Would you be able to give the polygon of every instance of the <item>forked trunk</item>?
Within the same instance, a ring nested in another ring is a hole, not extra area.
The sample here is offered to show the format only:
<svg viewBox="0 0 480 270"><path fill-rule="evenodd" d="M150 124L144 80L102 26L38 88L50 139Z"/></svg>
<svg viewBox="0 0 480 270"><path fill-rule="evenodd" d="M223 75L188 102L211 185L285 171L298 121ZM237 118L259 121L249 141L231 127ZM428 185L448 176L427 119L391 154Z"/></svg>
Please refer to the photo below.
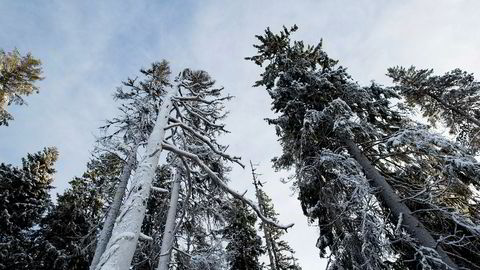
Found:
<svg viewBox="0 0 480 270"><path fill-rule="evenodd" d="M132 186L131 190L122 206L106 250L102 256L100 262L95 269L110 270L128 270L134 255L146 209L146 205L148 200L159 159L165 134L165 127L167 126L170 113L172 109L172 97L179 91L175 88L171 88L166 96L158 114L154 128L149 137L144 157L140 162L133 177Z"/></svg>

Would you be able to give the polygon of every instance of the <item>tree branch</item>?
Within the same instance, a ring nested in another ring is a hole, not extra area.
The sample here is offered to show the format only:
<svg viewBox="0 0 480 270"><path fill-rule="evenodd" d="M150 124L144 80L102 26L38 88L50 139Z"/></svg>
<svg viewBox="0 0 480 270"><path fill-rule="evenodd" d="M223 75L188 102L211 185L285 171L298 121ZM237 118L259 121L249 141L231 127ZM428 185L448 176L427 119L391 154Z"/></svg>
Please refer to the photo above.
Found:
<svg viewBox="0 0 480 270"><path fill-rule="evenodd" d="M271 225L281 229L285 229L286 230L294 225L293 223L286 225L277 224L276 222L264 216L256 205L250 200L244 197L240 194L231 188L222 180L196 155L192 153L181 150L176 147L169 144L163 143L162 146L164 150L170 151L178 155L188 158L192 160L205 171L212 179L218 185L225 191L230 194L235 198L240 200L249 205L256 213L259 218L264 222Z"/></svg>

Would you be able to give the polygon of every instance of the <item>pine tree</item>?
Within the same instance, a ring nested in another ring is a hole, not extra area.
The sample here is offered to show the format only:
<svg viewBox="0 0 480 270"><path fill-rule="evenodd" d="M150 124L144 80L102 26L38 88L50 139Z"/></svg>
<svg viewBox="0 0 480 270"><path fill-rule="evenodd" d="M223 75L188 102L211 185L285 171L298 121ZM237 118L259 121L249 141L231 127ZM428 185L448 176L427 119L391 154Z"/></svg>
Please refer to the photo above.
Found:
<svg viewBox="0 0 480 270"><path fill-rule="evenodd" d="M266 245L266 250L269 257L270 264L269 266L271 270L301 270L301 267L297 263L298 260L294 257L294 251L282 237L285 233L285 231L267 224L261 224L260 227L263 231ZM276 221L278 215L275 210L273 203L269 196L262 190L262 184L258 178L258 175L254 166L250 160L253 182L259 207L263 214L264 215L269 218Z"/></svg>
<svg viewBox="0 0 480 270"><path fill-rule="evenodd" d="M326 256L326 247L331 251L330 269L366 269L420 267L425 269L463 266L475 268L476 254L462 249L467 246L472 250L478 250L478 216L471 210L478 209L478 203L468 185L478 188L478 162L459 146L435 134L405 116L403 110L393 110L389 100L400 97L393 91L375 84L363 87L352 81L346 70L329 57L321 48L321 43L316 46L307 46L301 41L290 42L290 33L298 28L285 29L278 36L267 29L264 36L257 36L261 44L255 46L260 54L247 58L260 65L266 62L265 72L255 86L265 86L273 100L273 109L280 117L267 120L276 126L283 148L282 156L274 160L276 168L296 167L297 184L304 213L319 223L320 235L317 245L320 249L322 256ZM445 203L450 198L455 198L455 203Z"/></svg>
<svg viewBox="0 0 480 270"><path fill-rule="evenodd" d="M376 100L371 95L373 91L368 88L361 88L351 82L344 68L340 67L335 68L336 61L332 60L321 49L321 44L315 46L305 46L301 41L296 41L291 44L290 33L298 28L294 27L290 30L286 29L277 36L267 29L264 36L256 36L262 44L254 46L258 49L259 54L248 59L259 65L268 62L262 77L255 86L265 86L273 100L273 110L281 115L276 119L269 119L268 122L275 125L283 148L283 154L274 160L274 166L278 169L295 166L300 199L304 213L313 221L318 221L320 236L317 244L322 256L326 256L326 248L329 248L334 259L331 269L353 269L357 268L372 269L382 268L387 263L392 251L386 246L384 221L378 217L372 189L363 174L362 170L348 154L342 142L335 134L333 127L342 128L341 121L334 125L330 123L332 117L339 118L335 114L344 111L331 107L339 97L348 98L352 101L360 113L367 114L367 109L376 109ZM376 110L379 118L383 116L381 110ZM367 123L361 131L371 127ZM314 112L322 112L326 116L318 115ZM323 130L316 130L322 124ZM382 94L391 95L377 91L378 95ZM359 136L369 138L368 134ZM344 119L349 119L348 113Z"/></svg>
<svg viewBox="0 0 480 270"><path fill-rule="evenodd" d="M13 120L12 115L7 112L6 107L13 103L20 105L25 103L22 97L22 95L26 96L38 91L38 88L33 84L37 81L42 79L41 75L42 73L41 64L40 60L36 59L30 54L23 56L16 49L11 52L7 53L0 49L0 125L8 125L8 121Z"/></svg>
<svg viewBox="0 0 480 270"><path fill-rule="evenodd" d="M58 196L57 203L53 208L41 221L40 228L35 234L35 263L32 269L87 269L94 253L96 233L101 219L106 211L105 207L112 199L115 185L121 172L123 163L115 154L101 155L98 159L91 160L87 166L87 170L82 177L77 177L70 181L70 188Z"/></svg>
<svg viewBox="0 0 480 270"><path fill-rule="evenodd" d="M433 70L423 69L418 70L413 66L407 69L402 67L396 67L388 69L388 76L391 77L396 85L395 90L406 99L407 106L419 106L423 113L423 116L427 118L431 124L435 126L439 122L447 126L451 134L456 136L457 140L471 149L473 153L478 152L480 145L480 83L475 80L473 75L459 69L455 69L441 76L433 75Z"/></svg>
<svg viewBox="0 0 480 270"><path fill-rule="evenodd" d="M32 246L32 239L31 235L34 226L38 224L43 216L51 206L49 192L55 171L54 164L58 156L58 151L54 148L47 148L35 154L28 154L27 157L22 159L22 167L18 168L11 166L13 165L0 164L0 218L2 221L0 224L0 269L22 269L28 267L32 262L31 252Z"/></svg>
<svg viewBox="0 0 480 270"><path fill-rule="evenodd" d="M242 202L234 201L231 207L227 225L224 230L224 236L229 242L226 248L228 255L229 269L259 270L263 268L259 260L259 258L264 252L261 245L261 239L256 232L255 225L257 218Z"/></svg>

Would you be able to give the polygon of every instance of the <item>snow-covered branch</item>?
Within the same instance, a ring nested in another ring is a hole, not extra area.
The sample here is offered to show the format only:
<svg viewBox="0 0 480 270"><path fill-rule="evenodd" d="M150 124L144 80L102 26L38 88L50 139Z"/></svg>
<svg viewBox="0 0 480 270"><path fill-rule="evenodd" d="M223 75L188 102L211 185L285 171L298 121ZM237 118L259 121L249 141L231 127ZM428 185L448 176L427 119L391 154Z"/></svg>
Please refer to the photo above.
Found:
<svg viewBox="0 0 480 270"><path fill-rule="evenodd" d="M207 145L215 154L219 155L228 160L234 162L238 164L243 168L246 167L239 161L241 157L232 157L229 155L225 153L218 150L212 143L209 138L206 137L202 135L189 126L188 126L182 122L174 118L170 118L169 120L175 122L167 127L171 127L178 126L185 130L189 132L194 136L199 139Z"/></svg>
<svg viewBox="0 0 480 270"><path fill-rule="evenodd" d="M293 223L287 225L283 225L279 224L263 215L258 207L250 200L246 198L239 193L232 189L211 170L198 156L194 154L180 149L176 147L169 144L163 143L162 145L163 149L170 151L176 154L190 159L196 163L200 167L212 178L213 181L225 191L232 195L233 197L242 201L251 207L255 211L258 216L263 222L282 229L287 229L293 226Z"/></svg>
<svg viewBox="0 0 480 270"><path fill-rule="evenodd" d="M212 100L206 100L198 96L188 97L175 97L174 100L183 101L189 101L198 102L210 105L217 103L218 103L225 100L229 100L233 98L234 97L229 95L224 97L214 99Z"/></svg>
<svg viewBox="0 0 480 270"><path fill-rule="evenodd" d="M202 120L205 124L209 126L218 128L222 130L223 131L228 133L228 131L223 128L226 126L222 125L219 125L212 122L203 116L193 110L193 108L189 105L183 102L181 102L179 103L183 105L182 107L190 114Z"/></svg>

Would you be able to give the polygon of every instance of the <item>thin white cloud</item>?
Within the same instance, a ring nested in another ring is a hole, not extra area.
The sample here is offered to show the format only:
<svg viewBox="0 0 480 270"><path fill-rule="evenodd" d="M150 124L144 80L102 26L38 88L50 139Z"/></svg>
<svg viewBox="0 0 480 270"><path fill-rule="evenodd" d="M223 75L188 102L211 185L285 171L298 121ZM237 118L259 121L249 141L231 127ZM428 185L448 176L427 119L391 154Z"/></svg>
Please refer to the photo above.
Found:
<svg viewBox="0 0 480 270"><path fill-rule="evenodd" d="M262 179L268 180L265 189L272 197L281 215L280 220L297 224L287 236L296 251L304 270L321 269L325 263L318 258L318 252L314 245L318 234L316 228L307 226L298 201L292 195L288 185L281 184L278 178L286 176L287 172L277 173L271 169L270 159L281 152L273 129L262 120L271 115L269 98L263 89L251 87L262 70L242 59L254 53L255 34L261 34L267 25L278 30L283 25L299 24L300 28L295 37L314 44L324 37L324 46L329 54L348 67L355 80L366 83L373 79L383 83L390 83L384 75L387 67L394 65L415 65L434 68L442 72L458 67L478 73L480 66L480 36L476 33L480 26L480 20L477 13L480 8L479 1L376 1L372 0L354 1L201 1L154 2L150 1L90 1L74 2L68 1L34 2L1 0L0 43L6 50L16 46L22 51L30 51L43 61L46 79L40 83L41 94L27 98L30 106L11 108L16 119L9 128L0 128L0 161L18 164L20 158L28 152L38 151L45 146L56 145L60 151L56 184L62 191L73 176L82 174L94 140L92 135L103 120L115 114L115 105L110 96L125 78L137 76L138 69L163 58L171 61L175 73L186 67L206 69L230 93L238 97L227 106L231 113L226 123L232 132L221 140L231 145L231 152L243 155L246 164L249 159L261 164ZM249 171L235 168L230 177L233 185L240 190L248 188L253 196Z"/></svg>

